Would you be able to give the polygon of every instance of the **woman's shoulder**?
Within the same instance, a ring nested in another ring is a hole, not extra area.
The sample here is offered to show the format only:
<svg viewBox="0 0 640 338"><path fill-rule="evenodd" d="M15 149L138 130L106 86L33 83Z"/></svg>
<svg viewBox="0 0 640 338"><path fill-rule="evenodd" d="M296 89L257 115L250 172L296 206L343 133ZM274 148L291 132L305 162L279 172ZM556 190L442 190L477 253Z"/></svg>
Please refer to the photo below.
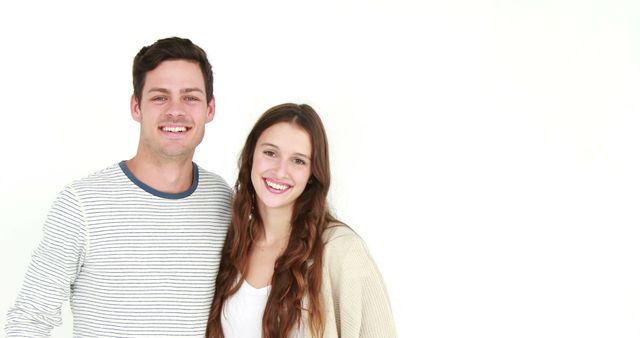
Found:
<svg viewBox="0 0 640 338"><path fill-rule="evenodd" d="M341 223L332 223L324 230L323 237L325 245L324 252L325 250L325 256L342 256L346 254L360 254L368 255L368 251L365 243L361 237L351 228L345 224Z"/></svg>
<svg viewBox="0 0 640 338"><path fill-rule="evenodd" d="M329 224L323 233L323 238L326 245L337 241L341 242L356 241L360 241L361 239L355 231L345 224L336 222Z"/></svg>

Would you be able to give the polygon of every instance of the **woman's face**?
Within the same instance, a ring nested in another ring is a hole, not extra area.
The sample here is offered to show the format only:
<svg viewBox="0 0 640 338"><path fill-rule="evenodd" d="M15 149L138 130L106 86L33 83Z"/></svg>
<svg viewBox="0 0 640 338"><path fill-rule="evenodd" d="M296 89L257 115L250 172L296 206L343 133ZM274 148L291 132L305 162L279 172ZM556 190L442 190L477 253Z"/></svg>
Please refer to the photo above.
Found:
<svg viewBox="0 0 640 338"><path fill-rule="evenodd" d="M258 205L261 211L268 211L272 209L288 209L292 212L294 203L304 190L311 175L311 162L312 150L310 136L305 130L290 122L280 122L266 129L259 137L254 151L251 178L253 186L256 192Z"/></svg>

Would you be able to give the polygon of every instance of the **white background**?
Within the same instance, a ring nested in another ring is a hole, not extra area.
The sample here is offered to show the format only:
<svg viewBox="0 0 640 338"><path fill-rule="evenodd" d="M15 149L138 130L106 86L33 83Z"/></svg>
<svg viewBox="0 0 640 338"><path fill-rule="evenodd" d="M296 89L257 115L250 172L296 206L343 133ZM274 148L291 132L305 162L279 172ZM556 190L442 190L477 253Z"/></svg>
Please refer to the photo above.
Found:
<svg viewBox="0 0 640 338"><path fill-rule="evenodd" d="M131 62L140 48L166 36L188 37L207 51L214 66L217 111L194 161L234 183L238 153L252 124L262 112L273 105L288 101L311 103L323 118L330 138L333 180L331 207L365 239L387 282L399 334L403 337L639 337L640 328L640 2L607 0L465 1L344 0L306 1L184 1L74 2L64 1L7 1L0 3L0 118L1 123L0 210L0 325L20 286L30 257L40 237L42 223L57 192L67 183L135 154L139 126L130 118ZM63 326L54 330L54 337L70 337L72 320L66 304Z"/></svg>

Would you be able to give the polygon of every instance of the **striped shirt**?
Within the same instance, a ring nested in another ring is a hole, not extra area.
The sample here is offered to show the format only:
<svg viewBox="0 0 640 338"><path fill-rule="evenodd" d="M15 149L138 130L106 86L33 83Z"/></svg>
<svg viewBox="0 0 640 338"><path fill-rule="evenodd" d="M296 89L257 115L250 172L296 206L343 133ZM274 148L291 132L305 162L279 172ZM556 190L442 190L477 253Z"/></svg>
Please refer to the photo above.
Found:
<svg viewBox="0 0 640 338"><path fill-rule="evenodd" d="M193 185L184 193L168 194L155 190L134 177L123 161L69 185L59 194L44 224L42 240L34 253L16 303L8 312L6 328L7 337L48 337L52 328L61 323L60 309L63 302L70 299L74 320L73 325L74 337L200 337L204 335L222 248L231 215L231 190L223 179L194 165Z"/></svg>

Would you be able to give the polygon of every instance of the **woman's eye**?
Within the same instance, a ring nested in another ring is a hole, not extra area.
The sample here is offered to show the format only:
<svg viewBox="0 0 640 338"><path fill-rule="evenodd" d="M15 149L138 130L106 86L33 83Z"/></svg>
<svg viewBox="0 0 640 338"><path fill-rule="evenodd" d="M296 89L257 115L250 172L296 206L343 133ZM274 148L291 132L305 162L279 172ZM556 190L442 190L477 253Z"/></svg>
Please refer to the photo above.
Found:
<svg viewBox="0 0 640 338"><path fill-rule="evenodd" d="M307 163L304 160L300 159L294 159L294 163L300 165L304 165Z"/></svg>
<svg viewBox="0 0 640 338"><path fill-rule="evenodd" d="M264 153L264 154L269 157L275 157L275 152L268 150L266 150L262 152Z"/></svg>

